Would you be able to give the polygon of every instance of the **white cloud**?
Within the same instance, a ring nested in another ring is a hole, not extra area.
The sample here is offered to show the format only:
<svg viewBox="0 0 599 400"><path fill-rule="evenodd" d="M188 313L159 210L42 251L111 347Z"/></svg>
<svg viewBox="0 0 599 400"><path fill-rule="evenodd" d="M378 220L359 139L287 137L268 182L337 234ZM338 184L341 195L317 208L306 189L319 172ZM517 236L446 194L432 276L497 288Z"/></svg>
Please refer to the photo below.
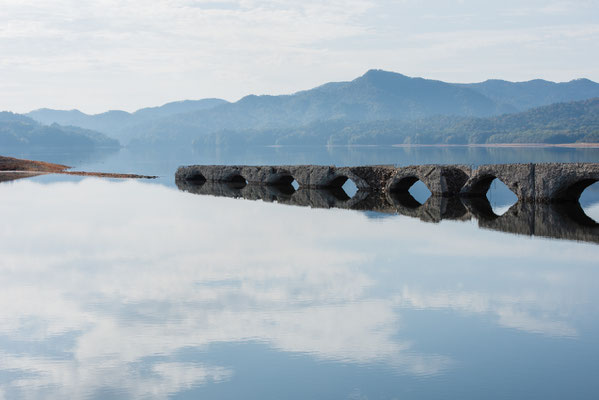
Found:
<svg viewBox="0 0 599 400"><path fill-rule="evenodd" d="M0 87L4 95L0 108L21 111L44 106L100 111L117 108L133 109L179 99L215 96L234 100L250 93L287 93L312 87L327 81L352 79L370 68L385 68L413 75L457 81L481 80L492 76L518 80L536 77L565 80L586 75L593 79L599 79L591 65L596 65L597 22L588 16L597 12L596 5L587 2L576 8L565 2L532 2L527 6L518 1L497 5L467 2L457 5L439 1L429 2L425 8L421 2L361 0L322 2L314 1L222 1L161 0L148 3L137 0L81 2L67 0L49 1L0 1L0 77ZM505 8L526 16L495 18ZM561 56L555 49L568 49L568 57ZM481 55L480 47L489 50Z"/></svg>
<svg viewBox="0 0 599 400"><path fill-rule="evenodd" d="M517 295L481 293L472 293L465 291L442 291L435 293L422 293L405 288L396 300L399 304L420 309L451 309L476 314L493 315L501 326L512 328L531 333L539 334L551 337L560 337L573 338L578 336L578 330L566 321L556 320L557 311L565 306L564 304L556 304L554 299L548 298L541 293L530 293ZM524 302L530 305L526 310L522 310L520 305Z"/></svg>

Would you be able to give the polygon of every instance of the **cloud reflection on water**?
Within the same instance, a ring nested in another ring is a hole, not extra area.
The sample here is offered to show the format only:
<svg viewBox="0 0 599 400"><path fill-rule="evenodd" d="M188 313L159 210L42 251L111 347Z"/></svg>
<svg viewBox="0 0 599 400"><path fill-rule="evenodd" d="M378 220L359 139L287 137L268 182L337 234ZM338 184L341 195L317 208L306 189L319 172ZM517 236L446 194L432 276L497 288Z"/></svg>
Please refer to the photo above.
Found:
<svg viewBox="0 0 599 400"><path fill-rule="evenodd" d="M30 181L1 184L0 269L0 348L3 354L0 369L14 374L1 380L6 398L15 391L31 397L80 397L109 387L133 397L163 397L201 384L229 381L236 371L225 365L182 362L176 356L189 347L206 350L218 343L259 341L279 351L309 354L316 359L355 364L386 364L398 373L425 376L441 373L455 362L450 355L414 350L419 337L402 338L402 309L421 310L447 309L495 318L495 323L525 332L558 337L577 337L577 315L596 300L595 245L528 239L478 230L473 224L443 223L431 226L409 218L369 219L362 213L339 210L315 210L219 198L194 196L161 186L132 181L118 182L88 179L80 181L43 185ZM52 355L52 349L63 349L59 355ZM20 348L15 342L30 344Z"/></svg>

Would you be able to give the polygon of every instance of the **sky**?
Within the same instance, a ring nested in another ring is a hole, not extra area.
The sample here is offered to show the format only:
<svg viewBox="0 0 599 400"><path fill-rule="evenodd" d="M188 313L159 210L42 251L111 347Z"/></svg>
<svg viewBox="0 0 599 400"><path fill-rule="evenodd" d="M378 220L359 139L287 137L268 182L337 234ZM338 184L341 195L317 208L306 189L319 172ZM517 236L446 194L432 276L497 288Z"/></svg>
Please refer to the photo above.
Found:
<svg viewBox="0 0 599 400"><path fill-rule="evenodd" d="M281 0L94 0L0 0L0 110L27 112L37 108L78 109L92 114L112 109L134 110L178 100L214 97L235 101L248 94L287 94L317 86L326 82L351 80L374 68L452 82L474 82L494 78L519 81L541 78L554 81L566 81L583 77L599 82L599 0L505 0L500 2L475 0L305 0L301 1Z"/></svg>

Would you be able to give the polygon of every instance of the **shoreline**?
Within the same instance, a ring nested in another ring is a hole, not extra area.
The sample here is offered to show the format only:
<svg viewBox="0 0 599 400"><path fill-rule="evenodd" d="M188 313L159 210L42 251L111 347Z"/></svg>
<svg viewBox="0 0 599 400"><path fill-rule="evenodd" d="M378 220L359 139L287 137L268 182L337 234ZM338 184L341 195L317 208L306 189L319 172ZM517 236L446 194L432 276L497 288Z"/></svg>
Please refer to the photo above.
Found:
<svg viewBox="0 0 599 400"><path fill-rule="evenodd" d="M408 144L400 143L398 144L333 144L311 145L257 145L254 147L280 148L293 147L362 147L366 148L371 147L439 147L462 147L485 148L599 148L599 143L565 143L557 144L535 143L506 143L484 144Z"/></svg>
<svg viewBox="0 0 599 400"><path fill-rule="evenodd" d="M393 144L392 147L469 147L492 148L599 148L599 143L570 143L556 144L534 143L499 143L495 144Z"/></svg>
<svg viewBox="0 0 599 400"><path fill-rule="evenodd" d="M101 172L69 171L72 167L60 164L56 164L42 161L29 160L10 157L0 156L0 174L24 177L45 174L58 174L82 176L91 176L107 178L132 179L154 179L158 176L141 175L137 174L109 173Z"/></svg>

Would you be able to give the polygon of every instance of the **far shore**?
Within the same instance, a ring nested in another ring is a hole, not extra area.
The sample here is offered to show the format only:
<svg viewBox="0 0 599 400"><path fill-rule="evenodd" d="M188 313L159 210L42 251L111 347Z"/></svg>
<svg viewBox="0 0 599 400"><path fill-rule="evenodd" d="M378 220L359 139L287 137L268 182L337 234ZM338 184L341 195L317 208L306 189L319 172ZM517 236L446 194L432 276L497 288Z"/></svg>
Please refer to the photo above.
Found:
<svg viewBox="0 0 599 400"><path fill-rule="evenodd" d="M501 148L505 147L524 148L530 147L539 148L599 148L599 143L572 143L556 144L534 143L499 143L495 144L393 144L392 147L476 147Z"/></svg>
<svg viewBox="0 0 599 400"><path fill-rule="evenodd" d="M401 143L401 144L336 144L314 145L267 145L264 147L274 148L295 147L322 147L320 146L329 147L385 147L389 146L394 147L465 147L488 148L599 148L599 143L569 143L557 144L535 143L507 143L485 144L405 144Z"/></svg>

